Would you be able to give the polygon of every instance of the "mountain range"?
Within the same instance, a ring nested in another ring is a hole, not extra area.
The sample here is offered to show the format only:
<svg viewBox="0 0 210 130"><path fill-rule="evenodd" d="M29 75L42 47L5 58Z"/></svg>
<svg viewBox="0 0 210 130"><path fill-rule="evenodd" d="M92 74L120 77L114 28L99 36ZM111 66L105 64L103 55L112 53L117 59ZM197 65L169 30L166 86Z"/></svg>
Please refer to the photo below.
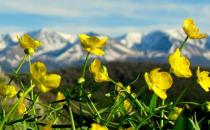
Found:
<svg viewBox="0 0 210 130"><path fill-rule="evenodd" d="M175 49L180 46L180 43L184 40L186 36L182 30L169 29L171 30L157 30L145 33L135 32L131 32L118 37L113 37L109 36L109 41L108 39L107 44L104 48L106 55L98 58L104 61L133 61L167 63L167 58L170 53L174 52ZM49 29L44 28L39 30L29 32L25 32L32 37L39 40L43 43L42 45L31 58L32 62L35 61L42 61L46 63L47 67L51 70L69 66L81 65L85 58L86 52L84 52L80 44L79 40L78 35L74 34L67 34L59 32L54 31ZM20 36L24 34L22 31L18 33L0 34L0 63L1 69L7 72L17 67L21 60L23 55L23 51L20 47L18 43L17 36ZM182 51L182 53L190 59L193 66L199 65L205 67L210 66L210 39L208 36L206 39L198 40L188 40ZM95 36L105 36L102 34L93 32L89 32L88 35ZM23 66L27 68L27 65Z"/></svg>

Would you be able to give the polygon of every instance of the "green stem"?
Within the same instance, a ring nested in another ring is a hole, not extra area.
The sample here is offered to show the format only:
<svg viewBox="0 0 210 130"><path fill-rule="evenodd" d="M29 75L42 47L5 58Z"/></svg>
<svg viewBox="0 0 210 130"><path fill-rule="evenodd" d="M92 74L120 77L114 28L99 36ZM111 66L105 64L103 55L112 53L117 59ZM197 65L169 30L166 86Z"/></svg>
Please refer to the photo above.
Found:
<svg viewBox="0 0 210 130"><path fill-rule="evenodd" d="M68 107L69 113L70 118L72 127L73 130L76 130L75 127L73 115L70 103L68 103Z"/></svg>
<svg viewBox="0 0 210 130"><path fill-rule="evenodd" d="M87 66L87 64L90 53L88 52L86 56L86 58L84 64L82 73L82 77L85 78L85 74Z"/></svg>
<svg viewBox="0 0 210 130"><path fill-rule="evenodd" d="M160 123L160 127L163 128L164 122L163 117L164 119L164 110L162 108L161 113L161 118ZM163 98L162 103L161 105L164 106L165 104L165 100Z"/></svg>
<svg viewBox="0 0 210 130"><path fill-rule="evenodd" d="M88 98L89 100L91 105L99 118L101 121L102 118L97 109L95 105L89 97Z"/></svg>
<svg viewBox="0 0 210 130"><path fill-rule="evenodd" d="M180 48L179 46L180 50L181 51L188 39L188 35L183 42L182 41Z"/></svg>
<svg viewBox="0 0 210 130"><path fill-rule="evenodd" d="M16 75L17 75L25 62L26 61L27 55L25 54L22 59L20 64L18 66L14 73ZM9 82L8 81L8 85L10 85L14 78L11 78Z"/></svg>
<svg viewBox="0 0 210 130"><path fill-rule="evenodd" d="M34 85L30 86L24 93L23 96L20 97L15 104L14 106L13 104L13 106L10 110L6 115L2 122L1 122L0 126L0 130L2 130L4 126L5 122L9 121L8 120L12 115L13 113L14 115L14 112L17 107L20 103L20 101L21 103L26 96L27 96L30 91L32 91L35 86Z"/></svg>
<svg viewBox="0 0 210 130"><path fill-rule="evenodd" d="M86 56L85 61L83 67L82 73L82 77L85 78L85 74L87 66L87 64L90 53L88 52ZM83 82L80 86L79 97L80 95L80 100L81 102L82 98L82 91L84 83ZM82 115L82 103L80 102L80 111L80 115Z"/></svg>

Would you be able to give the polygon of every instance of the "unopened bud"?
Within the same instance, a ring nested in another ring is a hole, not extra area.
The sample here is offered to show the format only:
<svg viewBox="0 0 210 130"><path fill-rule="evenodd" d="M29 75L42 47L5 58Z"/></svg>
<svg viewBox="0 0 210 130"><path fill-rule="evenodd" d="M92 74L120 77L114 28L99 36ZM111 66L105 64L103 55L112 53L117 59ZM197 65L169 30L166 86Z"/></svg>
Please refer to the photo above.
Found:
<svg viewBox="0 0 210 130"><path fill-rule="evenodd" d="M210 101L207 101L203 103L201 108L203 108L201 109L205 112L210 112Z"/></svg>
<svg viewBox="0 0 210 130"><path fill-rule="evenodd" d="M85 78L84 77L80 77L77 81L78 84L81 84L85 82Z"/></svg>
<svg viewBox="0 0 210 130"><path fill-rule="evenodd" d="M34 53L34 49L32 48L26 48L25 50L24 48L24 53L28 55L33 55Z"/></svg>

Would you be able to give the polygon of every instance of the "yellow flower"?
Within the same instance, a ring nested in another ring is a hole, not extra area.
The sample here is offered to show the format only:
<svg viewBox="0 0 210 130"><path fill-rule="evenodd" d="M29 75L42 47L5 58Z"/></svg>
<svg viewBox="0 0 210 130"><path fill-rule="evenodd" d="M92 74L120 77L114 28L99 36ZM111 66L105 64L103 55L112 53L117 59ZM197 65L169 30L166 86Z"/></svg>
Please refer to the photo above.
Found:
<svg viewBox="0 0 210 130"><path fill-rule="evenodd" d="M108 128L104 126L102 126L96 123L92 123L91 126L91 130L108 130Z"/></svg>
<svg viewBox="0 0 210 130"><path fill-rule="evenodd" d="M17 88L13 85L0 85L0 95L4 96L5 97L6 96L10 98L14 98L12 97L16 96L17 92Z"/></svg>
<svg viewBox="0 0 210 130"><path fill-rule="evenodd" d="M52 122L50 120L45 126L40 129L43 130L52 130L52 127L51 129L52 125Z"/></svg>
<svg viewBox="0 0 210 130"><path fill-rule="evenodd" d="M176 120L182 111L183 109L184 108L174 107L172 112L169 114L168 118L171 120Z"/></svg>
<svg viewBox="0 0 210 130"><path fill-rule="evenodd" d="M178 47L175 52L169 55L168 60L171 67L172 72L178 77L182 77L189 78L192 76L192 73L190 69L190 62L185 56L181 55L180 50Z"/></svg>
<svg viewBox="0 0 210 130"><path fill-rule="evenodd" d="M22 114L26 111L26 107L24 99L22 102L20 102L19 106L18 104L17 112L18 114Z"/></svg>
<svg viewBox="0 0 210 130"><path fill-rule="evenodd" d="M199 32L199 28L197 27L196 26L194 22L191 18L187 18L186 20L185 18L183 25L183 29L188 37L192 39L200 39L208 37L207 36L206 34L202 33Z"/></svg>
<svg viewBox="0 0 210 130"><path fill-rule="evenodd" d="M19 38L18 39L19 42L21 47L24 49L26 54L33 54L35 49L36 49L40 46L41 46L42 43L41 42L30 37L28 34L25 34Z"/></svg>
<svg viewBox="0 0 210 130"><path fill-rule="evenodd" d="M41 62L36 62L32 64L31 67L30 71L33 78L37 87L44 93L48 92L49 91L54 88L58 88L60 84L61 78L61 76L57 74L47 74L47 70L45 64Z"/></svg>
<svg viewBox="0 0 210 130"><path fill-rule="evenodd" d="M84 50L92 54L99 55L104 55L104 52L101 48L106 45L106 42L108 38L107 37L103 37L100 39L97 37L93 36L89 36L85 34L80 34L79 36L81 44L82 44Z"/></svg>
<svg viewBox="0 0 210 130"><path fill-rule="evenodd" d="M166 72L159 72L160 68L156 68L154 69L149 73L146 72L144 75L145 80L149 88L149 90L153 90L155 94L161 98L162 99L166 99L167 97L166 90L170 88L171 87L173 82L172 78L170 74Z"/></svg>
<svg viewBox="0 0 210 130"><path fill-rule="evenodd" d="M196 74L197 74L198 80L197 78L197 83L200 84L201 87L207 92L209 92L210 86L210 77L207 76L209 76L209 72L208 71L204 71L200 72L200 67L198 66Z"/></svg>
<svg viewBox="0 0 210 130"><path fill-rule="evenodd" d="M106 66L100 64L102 63L97 59L94 59L89 68L89 70L94 76L95 81L98 82L109 81L109 78Z"/></svg>
<svg viewBox="0 0 210 130"><path fill-rule="evenodd" d="M128 101L130 100L125 99L127 100L124 100L124 106L125 110L129 113L132 112L132 104Z"/></svg>
<svg viewBox="0 0 210 130"><path fill-rule="evenodd" d="M65 98L65 96L63 95L64 94L59 91L57 94L56 99L56 101L64 100ZM60 106L61 106L66 102L64 101L57 104L59 105Z"/></svg>

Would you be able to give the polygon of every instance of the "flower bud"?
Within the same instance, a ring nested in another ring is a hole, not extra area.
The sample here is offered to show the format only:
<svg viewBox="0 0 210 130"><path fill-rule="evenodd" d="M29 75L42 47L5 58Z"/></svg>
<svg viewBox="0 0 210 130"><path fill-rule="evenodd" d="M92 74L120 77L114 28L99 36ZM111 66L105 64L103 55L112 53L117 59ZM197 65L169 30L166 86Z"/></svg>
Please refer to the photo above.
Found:
<svg viewBox="0 0 210 130"><path fill-rule="evenodd" d="M33 55L34 53L34 49L32 48L25 48L24 51L25 54L29 55Z"/></svg>
<svg viewBox="0 0 210 130"><path fill-rule="evenodd" d="M206 112L210 112L210 101L207 101L203 103L201 109Z"/></svg>
<svg viewBox="0 0 210 130"><path fill-rule="evenodd" d="M176 120L182 111L183 109L184 108L174 107L172 112L169 114L168 118L171 120Z"/></svg>
<svg viewBox="0 0 210 130"><path fill-rule="evenodd" d="M81 84L85 82L85 78L84 77L80 77L77 81L78 84Z"/></svg>

